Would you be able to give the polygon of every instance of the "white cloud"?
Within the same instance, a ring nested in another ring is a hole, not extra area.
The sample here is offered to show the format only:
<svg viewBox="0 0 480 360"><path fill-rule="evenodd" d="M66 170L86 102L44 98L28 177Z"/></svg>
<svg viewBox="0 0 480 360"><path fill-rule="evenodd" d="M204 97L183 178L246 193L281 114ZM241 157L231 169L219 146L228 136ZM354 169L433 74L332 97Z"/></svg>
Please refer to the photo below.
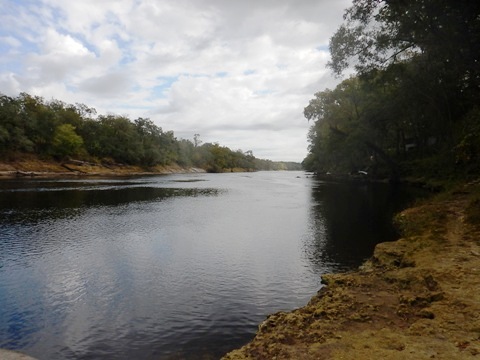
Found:
<svg viewBox="0 0 480 360"><path fill-rule="evenodd" d="M97 109L99 113L113 112L138 117L149 117L166 130L173 130L177 137L192 137L194 133L200 133L203 141L216 142L234 149L252 150L256 156L276 160L301 160L306 156L308 124L303 117L303 109L315 92L335 85L336 81L326 69L328 40L342 21L343 10L351 4L349 0L254 0L234 1L212 0L128 0L82 1L44 0L33 3L24 1L4 0L0 6L0 45L8 49L0 65L0 91L13 95L21 91L69 102L81 102Z"/></svg>
<svg viewBox="0 0 480 360"><path fill-rule="evenodd" d="M70 35L64 35L59 33L53 29L48 29L43 44L42 52L52 56L60 57L64 57L81 58L85 56L89 56L90 54L89 50L79 41L75 39Z"/></svg>

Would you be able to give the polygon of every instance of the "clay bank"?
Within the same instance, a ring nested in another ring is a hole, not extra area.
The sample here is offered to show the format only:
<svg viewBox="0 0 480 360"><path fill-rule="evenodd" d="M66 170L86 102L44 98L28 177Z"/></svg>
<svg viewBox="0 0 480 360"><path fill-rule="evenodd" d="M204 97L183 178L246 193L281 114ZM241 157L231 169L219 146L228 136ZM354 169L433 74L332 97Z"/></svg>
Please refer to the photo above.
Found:
<svg viewBox="0 0 480 360"><path fill-rule="evenodd" d="M0 162L0 178L25 177L38 177L59 178L83 176L124 176L153 175L179 173L189 173L206 172L202 169L192 167L188 168L181 167L177 165L161 166L156 166L146 169L139 166L116 164L95 163L75 160L60 161L42 160L32 156L23 159L10 162Z"/></svg>
<svg viewBox="0 0 480 360"><path fill-rule="evenodd" d="M259 327L255 338L245 346L226 355L224 360L252 359L480 359L480 184L471 183L399 214L395 219L403 232L403 237L399 241L377 244L373 257L355 272L326 275L322 277L325 286L304 307L291 312L279 312L269 316Z"/></svg>

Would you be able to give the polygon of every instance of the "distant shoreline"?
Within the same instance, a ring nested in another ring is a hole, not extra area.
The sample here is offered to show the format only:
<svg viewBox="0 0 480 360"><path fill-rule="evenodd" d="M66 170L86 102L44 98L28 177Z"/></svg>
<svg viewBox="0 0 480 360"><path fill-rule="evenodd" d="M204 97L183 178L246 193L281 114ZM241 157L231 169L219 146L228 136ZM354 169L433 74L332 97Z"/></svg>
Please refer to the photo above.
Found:
<svg viewBox="0 0 480 360"><path fill-rule="evenodd" d="M12 161L0 161L0 179L13 178L60 178L64 177L125 176L162 175L180 173L205 173L206 170L195 167L182 167L178 165L158 166L147 169L137 166L118 164L99 164L74 160L59 161L47 160L43 160L33 157Z"/></svg>

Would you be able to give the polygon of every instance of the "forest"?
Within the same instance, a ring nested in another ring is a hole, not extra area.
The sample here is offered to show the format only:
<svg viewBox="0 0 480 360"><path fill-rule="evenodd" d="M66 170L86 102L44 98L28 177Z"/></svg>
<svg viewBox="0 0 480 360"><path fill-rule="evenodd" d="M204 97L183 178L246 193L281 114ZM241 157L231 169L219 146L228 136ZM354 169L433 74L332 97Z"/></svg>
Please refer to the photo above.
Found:
<svg viewBox="0 0 480 360"><path fill-rule="evenodd" d="M309 133L309 153L302 163L306 169L322 174L352 174L396 180L407 177L434 179L468 179L480 174L480 2L472 0L420 0L402 1L354 0L350 8L345 11L343 23L330 40L331 60L328 65L331 71L344 79L335 88L319 91L304 109L304 115L312 124Z"/></svg>
<svg viewBox="0 0 480 360"><path fill-rule="evenodd" d="M232 150L217 143L202 143L197 133L192 140L177 139L172 131L164 131L151 120L147 118L140 118L132 120L125 116L113 115L98 115L95 109L82 104L67 104L58 100L47 101L41 97L21 93L15 98L0 94L0 160L13 161L22 154L34 154L42 159L51 159L60 161L69 158L96 163L138 165L147 169L157 165L165 166L174 164L184 167L198 167L210 172L220 172L238 170L250 171L261 170L301 170L301 164L286 162L276 162L256 158L251 151Z"/></svg>

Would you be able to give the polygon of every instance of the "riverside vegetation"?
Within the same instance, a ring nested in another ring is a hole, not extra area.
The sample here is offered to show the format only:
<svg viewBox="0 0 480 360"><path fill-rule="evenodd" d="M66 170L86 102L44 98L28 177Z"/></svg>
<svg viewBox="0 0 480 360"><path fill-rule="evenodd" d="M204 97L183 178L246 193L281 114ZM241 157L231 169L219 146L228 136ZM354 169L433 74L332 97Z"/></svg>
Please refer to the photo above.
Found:
<svg viewBox="0 0 480 360"><path fill-rule="evenodd" d="M331 38L330 47L332 59L328 66L338 75L353 65L357 73L344 80L333 90L328 89L318 92L305 109L304 113L307 119L313 122L309 135L310 144L309 153L303 164L307 169L321 173L341 174L367 172L370 176L388 178L395 181L401 178L412 177L443 181L473 179L480 173L480 81L480 2L469 0L456 1L448 0L383 1L369 0L354 0L352 6L346 10L344 23Z"/></svg>
<svg viewBox="0 0 480 360"><path fill-rule="evenodd" d="M127 116L109 115L97 115L96 110L83 104L67 104L58 100L47 101L40 97L22 93L15 98L0 94L0 171L7 175L17 171L19 175L27 172L31 175L54 174L62 175L71 174L109 174L177 172L195 168L210 172L272 170L301 170L301 164L289 162L276 162L256 158L251 151L233 150L215 143L202 143L199 133L195 135L193 140L177 139L172 131L164 131L148 118L139 118L132 121Z"/></svg>

